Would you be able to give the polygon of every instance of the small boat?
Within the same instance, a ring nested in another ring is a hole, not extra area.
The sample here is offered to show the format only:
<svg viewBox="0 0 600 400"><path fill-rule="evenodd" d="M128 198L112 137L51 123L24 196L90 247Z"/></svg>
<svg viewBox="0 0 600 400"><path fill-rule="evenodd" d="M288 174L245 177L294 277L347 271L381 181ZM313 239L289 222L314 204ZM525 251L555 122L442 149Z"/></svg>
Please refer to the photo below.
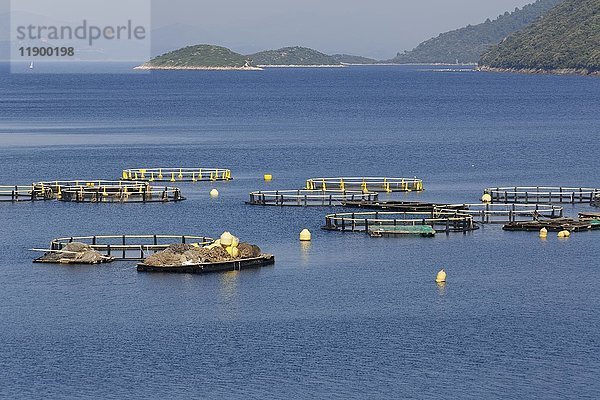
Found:
<svg viewBox="0 0 600 400"><path fill-rule="evenodd" d="M274 256L270 254L262 254L261 256L253 258L241 259L219 262L194 264L190 265L158 266L153 266L142 263L137 264L137 272L158 272L181 273L192 273L196 274L213 272L238 271L244 269L257 268L275 264L275 260Z"/></svg>
<svg viewBox="0 0 600 400"><path fill-rule="evenodd" d="M34 69L34 63L32 60L29 66L29 69Z"/></svg>

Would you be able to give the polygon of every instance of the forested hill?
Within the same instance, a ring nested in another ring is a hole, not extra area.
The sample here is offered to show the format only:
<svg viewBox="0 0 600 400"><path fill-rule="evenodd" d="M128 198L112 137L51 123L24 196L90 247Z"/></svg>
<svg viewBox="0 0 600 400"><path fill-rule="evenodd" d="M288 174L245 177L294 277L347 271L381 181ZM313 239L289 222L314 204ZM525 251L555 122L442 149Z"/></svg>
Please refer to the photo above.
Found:
<svg viewBox="0 0 600 400"><path fill-rule="evenodd" d="M566 0L534 24L510 36L504 41L487 52L482 57L480 63L484 68L492 68L508 70L529 70L538 71L591 73L600 74L600 0Z"/></svg>
<svg viewBox="0 0 600 400"><path fill-rule="evenodd" d="M477 25L472 25L456 30L444 33L422 43L413 50L401 53L387 62L396 63L453 63L457 61L461 63L475 63L479 61L482 55L493 46L499 43L509 35L531 24L552 8L561 2L561 0L539 0L534 3L515 10L511 13L507 12L494 20L489 20Z"/></svg>

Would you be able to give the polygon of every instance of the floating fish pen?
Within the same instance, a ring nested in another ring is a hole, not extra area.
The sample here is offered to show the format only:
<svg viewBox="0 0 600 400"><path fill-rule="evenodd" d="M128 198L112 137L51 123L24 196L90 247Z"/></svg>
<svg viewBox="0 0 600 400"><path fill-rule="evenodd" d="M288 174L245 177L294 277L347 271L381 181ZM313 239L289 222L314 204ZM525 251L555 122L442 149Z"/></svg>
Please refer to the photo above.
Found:
<svg viewBox="0 0 600 400"><path fill-rule="evenodd" d="M595 207L600 207L600 194L596 194L592 200L591 205Z"/></svg>
<svg viewBox="0 0 600 400"><path fill-rule="evenodd" d="M419 212L375 212L341 213L331 214L326 216L326 222L323 229L328 230L347 232L364 232L368 233L385 228L391 227L408 226L430 226L437 232L466 232L478 229L471 215L465 214L458 211L434 211L429 213Z"/></svg>
<svg viewBox="0 0 600 400"><path fill-rule="evenodd" d="M18 185L16 186L0 186L0 202L10 202L31 201L50 200L54 198L53 191L49 188L36 188L35 185Z"/></svg>
<svg viewBox="0 0 600 400"><path fill-rule="evenodd" d="M558 232L566 230L573 232L596 230L600 229L600 220L578 220L567 218L560 218L560 219L519 222L514 222L504 225L503 229L507 231L523 231L538 232L543 228L553 232Z"/></svg>
<svg viewBox="0 0 600 400"><path fill-rule="evenodd" d="M501 223L529 221L536 220L540 218L563 218L563 208L555 205L531 204L499 204L479 203L477 204L457 204L438 208L442 211L453 211L458 209L461 213L471 215L476 222L484 224L497 224Z"/></svg>
<svg viewBox="0 0 600 400"><path fill-rule="evenodd" d="M600 195L600 189L596 188L554 187L516 187L507 187L489 188L485 189L484 193L490 196L493 203L572 203L593 203Z"/></svg>
<svg viewBox="0 0 600 400"><path fill-rule="evenodd" d="M202 263L188 265L156 266L140 263L137 266L137 272L156 272L179 273L192 273L196 274L213 272L238 271L245 269L258 268L275 264L275 257L270 254L262 254L261 256L252 258L218 262Z"/></svg>
<svg viewBox="0 0 600 400"><path fill-rule="evenodd" d="M340 177L336 178L311 178L306 181L306 190L329 190L334 189L343 191L351 189L357 190L361 190L365 192L399 192L424 191L422 179L412 178L376 177Z"/></svg>
<svg viewBox="0 0 600 400"><path fill-rule="evenodd" d="M455 207L454 205L441 204L424 202L386 201L347 201L342 203L342 206L349 208L356 208L369 209L386 210L404 212L431 212L437 209L451 209ZM458 205L457 209L460 209Z"/></svg>
<svg viewBox="0 0 600 400"><path fill-rule="evenodd" d="M233 180L230 169L212 168L152 168L150 169L131 169L123 170L122 175L122 179L135 181L162 182L176 182L219 181L226 181Z"/></svg>
<svg viewBox="0 0 600 400"><path fill-rule="evenodd" d="M208 237L185 235L98 235L94 236L86 236L59 238L52 240L49 251L61 251L70 243L82 243L99 252L105 256L113 258L117 260L142 260L152 253L165 250L172 244L190 244L202 247L213 243L214 239Z"/></svg>
<svg viewBox="0 0 600 400"><path fill-rule="evenodd" d="M279 190L275 191L256 191L249 194L250 198L247 204L255 205L288 206L339 206L348 201L365 201L372 202L378 200L378 193L346 190Z"/></svg>
<svg viewBox="0 0 600 400"><path fill-rule="evenodd" d="M127 188L127 190L139 190L140 187L148 187L150 183L144 182L136 182L119 180L115 181L109 180L55 180L53 181L47 181L37 182L33 184L34 190L42 191L46 191L50 190L54 198L60 199L64 190L78 188L76 189L87 188Z"/></svg>
<svg viewBox="0 0 600 400"><path fill-rule="evenodd" d="M135 185L133 186L106 186L70 187L63 189L58 200L65 202L90 203L112 203L116 202L125 203L176 202L185 200L179 188L171 187L155 187L144 185Z"/></svg>

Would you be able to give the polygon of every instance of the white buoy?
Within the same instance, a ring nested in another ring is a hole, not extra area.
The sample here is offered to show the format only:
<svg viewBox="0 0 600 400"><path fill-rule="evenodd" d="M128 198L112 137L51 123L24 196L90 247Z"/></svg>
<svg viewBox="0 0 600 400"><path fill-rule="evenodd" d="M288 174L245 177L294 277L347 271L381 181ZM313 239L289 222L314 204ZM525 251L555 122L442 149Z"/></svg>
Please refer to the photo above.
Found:
<svg viewBox="0 0 600 400"><path fill-rule="evenodd" d="M300 232L300 241L302 241L306 242L311 241L311 232L307 229L305 229Z"/></svg>
<svg viewBox="0 0 600 400"><path fill-rule="evenodd" d="M213 197L218 197L219 195L219 191L216 189L212 189L210 192L210 196Z"/></svg>

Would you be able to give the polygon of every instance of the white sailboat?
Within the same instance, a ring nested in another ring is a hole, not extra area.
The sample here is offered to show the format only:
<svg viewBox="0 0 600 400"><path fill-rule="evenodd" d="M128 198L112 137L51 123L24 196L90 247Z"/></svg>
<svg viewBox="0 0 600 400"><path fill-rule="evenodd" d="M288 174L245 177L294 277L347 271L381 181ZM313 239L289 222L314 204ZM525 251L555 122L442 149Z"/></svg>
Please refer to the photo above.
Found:
<svg viewBox="0 0 600 400"><path fill-rule="evenodd" d="M32 60L29 66L29 69L34 69L34 63Z"/></svg>

